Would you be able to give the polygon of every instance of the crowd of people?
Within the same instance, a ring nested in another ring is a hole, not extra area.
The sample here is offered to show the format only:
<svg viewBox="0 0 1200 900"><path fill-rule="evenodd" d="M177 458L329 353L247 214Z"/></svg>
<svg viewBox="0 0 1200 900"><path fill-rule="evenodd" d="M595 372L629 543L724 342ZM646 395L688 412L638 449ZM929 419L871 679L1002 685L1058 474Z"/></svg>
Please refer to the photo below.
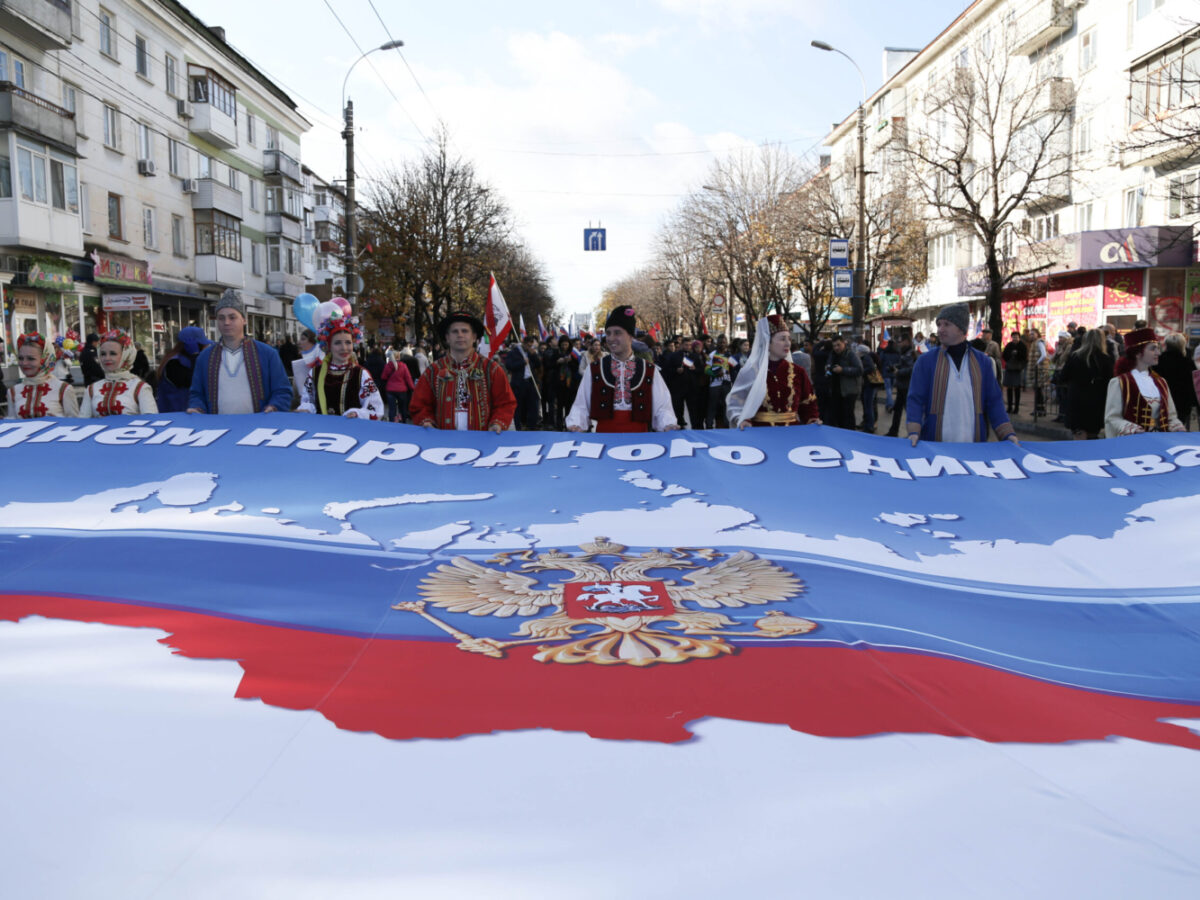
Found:
<svg viewBox="0 0 1200 900"><path fill-rule="evenodd" d="M1035 413L1043 414L1050 391L1058 401L1059 418L1078 439L1152 431L1185 430L1200 406L1200 375L1181 335L1169 335L1163 347L1143 321L1121 339L1111 326L1089 329L1070 324L1051 349L1036 329L1012 333L1002 349L987 329L968 342L969 312L964 304L950 304L936 315L936 333L883 341L874 349L855 336L837 335L821 340L797 339L782 316L766 316L757 323L753 341L708 335L674 336L659 343L638 328L633 308L613 309L600 335L548 340L528 335L489 355L479 354L485 326L470 313L454 312L437 325L437 344L411 345L399 339L386 348L367 341L353 319L335 316L277 348L246 336L246 313L238 292L230 290L220 300L214 313L219 340L211 342L199 327L187 326L154 372L127 333L117 329L89 337L77 355L85 383L80 394L70 382L61 346L34 333L18 337L19 382L7 389L7 418L137 415L165 412L240 414L290 410L414 424L449 430L666 431L814 424L876 432L881 400L889 436L934 441L1016 440L1010 417L1019 413L1025 392L1031 390Z"/></svg>

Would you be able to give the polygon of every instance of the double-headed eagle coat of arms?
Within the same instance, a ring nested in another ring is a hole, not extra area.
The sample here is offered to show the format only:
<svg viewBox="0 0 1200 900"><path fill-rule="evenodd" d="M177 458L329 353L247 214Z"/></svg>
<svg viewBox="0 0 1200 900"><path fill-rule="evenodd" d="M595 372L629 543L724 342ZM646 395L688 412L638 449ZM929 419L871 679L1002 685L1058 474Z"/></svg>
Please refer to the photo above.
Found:
<svg viewBox="0 0 1200 900"><path fill-rule="evenodd" d="M818 628L814 622L773 609L752 622L753 631L733 631L739 624L718 610L781 602L802 594L804 583L787 570L744 549L728 555L712 549L680 548L628 553L626 547L602 537L580 546L582 553L573 555L557 550L535 554L532 550L499 553L484 565L457 556L424 578L417 589L424 599L395 603L393 609L417 614L458 639L458 649L501 659L509 647L538 643L534 659L544 662L645 666L715 657L735 652L731 637L767 639L794 637ZM509 640L473 636L431 614L429 605L453 614L525 618ZM663 570L679 570L681 581L661 576ZM545 580L545 573L567 572L565 578ZM614 558L616 563L605 566L599 558Z"/></svg>

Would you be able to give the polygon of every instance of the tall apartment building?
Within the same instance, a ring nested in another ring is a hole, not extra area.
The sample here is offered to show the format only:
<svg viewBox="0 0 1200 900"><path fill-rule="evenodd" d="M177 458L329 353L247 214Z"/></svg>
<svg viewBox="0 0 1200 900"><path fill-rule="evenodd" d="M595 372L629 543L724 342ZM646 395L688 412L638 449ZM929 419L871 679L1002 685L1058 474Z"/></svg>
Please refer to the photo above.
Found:
<svg viewBox="0 0 1200 900"><path fill-rule="evenodd" d="M71 328L87 334L113 325L128 328L154 359L168 351L179 328L191 323L209 329L213 302L228 286L244 291L251 331L267 340L282 336L293 296L304 290L300 136L310 127L286 92L225 41L224 29L207 26L175 0L5 0L0 6L0 284L5 294L3 347L11 354L15 333L37 330L54 337Z"/></svg>
<svg viewBox="0 0 1200 900"><path fill-rule="evenodd" d="M1023 131L998 179L1020 178L1034 158L1057 160L1034 192L1011 212L1004 239L1004 256L1016 268L1040 270L1009 285L1002 308L1006 331L1034 326L1053 337L1069 320L1089 326L1111 321L1123 331L1139 318L1149 319L1160 332L1179 331L1200 341L1200 278L1193 232L1200 210L1200 16L1194 4L1172 0L976 0L923 50L885 54L884 84L867 100L866 111L866 167L876 185L912 174L910 149L918 135L956 141L954 116L944 100L956 86L970 90L972 72L1002 70L1008 84L994 96L1001 123L1024 103ZM981 318L988 282L978 239L927 206L928 281L921 287L900 286L914 329L930 331L937 308L957 300L967 301ZM853 113L832 130L827 140L843 196L853 203L856 117ZM982 177L988 150L977 143L978 154L968 161L968 177ZM1040 127L1059 111L1066 111L1060 128ZM985 141L993 136L980 131L972 140Z"/></svg>
<svg viewBox="0 0 1200 900"><path fill-rule="evenodd" d="M326 181L306 166L303 168L305 191L305 244L303 254L303 269L308 292L322 300L344 295L345 209L345 191L331 181Z"/></svg>

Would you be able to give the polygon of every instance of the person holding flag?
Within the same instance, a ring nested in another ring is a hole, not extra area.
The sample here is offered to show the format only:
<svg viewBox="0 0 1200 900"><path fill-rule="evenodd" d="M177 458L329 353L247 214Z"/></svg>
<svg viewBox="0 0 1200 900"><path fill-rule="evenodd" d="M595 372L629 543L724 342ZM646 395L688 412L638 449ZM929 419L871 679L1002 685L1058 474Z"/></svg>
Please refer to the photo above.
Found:
<svg viewBox="0 0 1200 900"><path fill-rule="evenodd" d="M477 353L474 345L485 333L484 323L466 312L454 312L438 324L439 335L449 352L426 369L417 381L410 405L410 414L414 424L446 430L490 430L497 433L510 428L517 403L504 369L500 364ZM510 320L505 333L512 330Z"/></svg>
<svg viewBox="0 0 1200 900"><path fill-rule="evenodd" d="M493 274L490 277L488 300L485 313L487 348L485 355L490 359L503 347L506 340L512 332L513 324L505 300Z"/></svg>
<svg viewBox="0 0 1200 900"><path fill-rule="evenodd" d="M568 431L579 432L590 430L590 420L597 420L597 433L623 433L677 430L678 426L669 392L660 372L654 364L633 356L633 341L636 330L635 310L631 307L618 307L609 314L604 328L609 354L591 363L581 382L566 423Z"/></svg>

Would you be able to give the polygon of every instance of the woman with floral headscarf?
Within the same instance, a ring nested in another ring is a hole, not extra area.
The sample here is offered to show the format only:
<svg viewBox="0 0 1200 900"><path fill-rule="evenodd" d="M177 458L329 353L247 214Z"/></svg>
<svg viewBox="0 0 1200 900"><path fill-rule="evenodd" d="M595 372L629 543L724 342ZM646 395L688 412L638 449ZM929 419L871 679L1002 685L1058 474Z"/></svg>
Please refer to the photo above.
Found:
<svg viewBox="0 0 1200 900"><path fill-rule="evenodd" d="M318 332L317 339L324 356L310 371L304 382L298 412L316 413L374 420L383 420L386 414L382 397L370 373L359 364L353 350L355 344L362 341L362 329L346 317L329 317Z"/></svg>
<svg viewBox="0 0 1200 900"><path fill-rule="evenodd" d="M80 412L80 417L98 417L114 415L137 415L156 414L158 410L152 388L130 371L136 357L137 350L130 336L121 329L114 329L100 336L97 356L105 375L103 380L88 385L85 389Z"/></svg>
<svg viewBox="0 0 1200 900"><path fill-rule="evenodd" d="M74 417L79 415L78 401L73 387L55 377L53 373L59 358L58 348L38 333L20 335L17 339L17 361L21 377L20 382L8 389L7 419L26 419L46 417Z"/></svg>

